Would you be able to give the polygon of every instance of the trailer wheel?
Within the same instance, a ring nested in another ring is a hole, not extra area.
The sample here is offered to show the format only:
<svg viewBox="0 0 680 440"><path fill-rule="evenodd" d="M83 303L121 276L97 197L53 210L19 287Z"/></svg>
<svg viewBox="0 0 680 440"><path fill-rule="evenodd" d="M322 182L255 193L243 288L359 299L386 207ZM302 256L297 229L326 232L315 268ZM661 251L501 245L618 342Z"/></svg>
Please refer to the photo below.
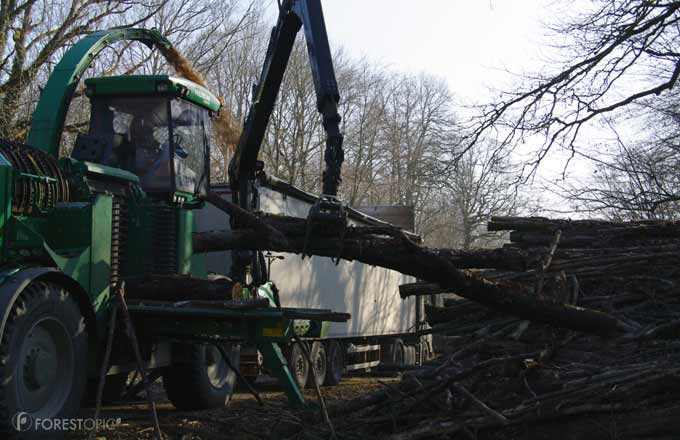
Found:
<svg viewBox="0 0 680 440"><path fill-rule="evenodd" d="M412 345L406 345L405 348L405 355L404 366L411 366L415 365L416 357L416 346Z"/></svg>
<svg viewBox="0 0 680 440"><path fill-rule="evenodd" d="M286 359L291 373L301 389L306 387L309 371L309 366L299 343L293 343L286 351Z"/></svg>
<svg viewBox="0 0 680 440"><path fill-rule="evenodd" d="M326 365L325 385L332 386L338 385L341 381L344 370L344 358L342 346L338 341L332 340L327 343L326 356L327 360Z"/></svg>
<svg viewBox="0 0 680 440"><path fill-rule="evenodd" d="M428 361L429 361L432 356L429 346L428 342L422 340L421 345L421 357L420 361L421 365L423 365Z"/></svg>
<svg viewBox="0 0 680 440"><path fill-rule="evenodd" d="M310 353L310 357L313 363L313 368L309 368L309 371L306 386L310 388L314 388L314 376L316 376L316 382L319 386L323 385L327 370L327 366L326 351L323 343L319 341L315 341L312 345Z"/></svg>
<svg viewBox="0 0 680 440"><path fill-rule="evenodd" d="M163 382L166 393L172 404L179 410L202 410L226 406L231 397L236 383L237 376L235 372L231 370L220 354L219 350L212 345L202 344L176 344L173 348L173 364L167 368L163 374ZM229 344L224 347L233 366L238 367L240 358L240 344Z"/></svg>
<svg viewBox="0 0 680 440"><path fill-rule="evenodd" d="M403 341L398 338L393 341L392 348L392 357L391 361L394 366L401 367L405 365L406 359L406 348Z"/></svg>
<svg viewBox="0 0 680 440"><path fill-rule="evenodd" d="M86 384L86 375L82 368L87 362L88 343L85 322L75 299L62 287L52 283L34 281L24 289L10 311L0 344L0 432L7 434L19 431L35 431L34 419L64 419L72 417L78 413Z"/></svg>

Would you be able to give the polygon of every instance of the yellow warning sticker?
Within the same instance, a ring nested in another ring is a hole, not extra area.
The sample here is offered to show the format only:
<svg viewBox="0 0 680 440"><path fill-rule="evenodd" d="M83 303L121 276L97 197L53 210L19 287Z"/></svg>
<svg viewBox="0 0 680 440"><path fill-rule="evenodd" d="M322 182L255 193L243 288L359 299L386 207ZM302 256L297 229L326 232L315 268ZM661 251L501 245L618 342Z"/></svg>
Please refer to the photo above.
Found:
<svg viewBox="0 0 680 440"><path fill-rule="evenodd" d="M266 327L262 328L262 336L273 337L283 336L284 332L284 328L282 327L273 327L271 328Z"/></svg>

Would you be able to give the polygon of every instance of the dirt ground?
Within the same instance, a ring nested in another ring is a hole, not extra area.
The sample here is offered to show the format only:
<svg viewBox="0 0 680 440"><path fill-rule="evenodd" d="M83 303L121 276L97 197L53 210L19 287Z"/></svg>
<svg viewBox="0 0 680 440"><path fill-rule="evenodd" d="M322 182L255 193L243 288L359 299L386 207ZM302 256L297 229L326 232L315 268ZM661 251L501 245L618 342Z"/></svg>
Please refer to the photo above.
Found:
<svg viewBox="0 0 680 440"><path fill-rule="evenodd" d="M276 439L286 437L299 430L300 425L310 421L318 415L315 411L291 410L286 398L274 381L256 386L264 402L264 406L260 406L252 395L243 387L238 388L226 408L205 411L189 412L177 411L161 392L157 399L157 407L160 427L168 440L247 439ZM99 440L122 440L151 439L153 434L147 405L141 402L133 404L112 406L103 406L101 419L121 419L121 423L115 429L98 432L95 438ZM339 386L331 387L322 387L322 393L328 404L337 404L383 387L388 383L399 380L395 375L362 375L344 378ZM86 439L88 432L73 432L67 436L67 440ZM313 389L307 389L303 392L308 402L317 402L316 394ZM86 418L92 416L94 409L83 409L79 417Z"/></svg>

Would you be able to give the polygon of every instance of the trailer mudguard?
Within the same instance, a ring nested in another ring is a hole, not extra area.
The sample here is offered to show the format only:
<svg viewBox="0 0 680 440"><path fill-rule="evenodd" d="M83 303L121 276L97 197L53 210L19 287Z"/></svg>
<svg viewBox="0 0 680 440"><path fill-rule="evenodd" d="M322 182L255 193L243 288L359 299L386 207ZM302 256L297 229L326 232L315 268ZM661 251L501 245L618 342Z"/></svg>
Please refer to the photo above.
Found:
<svg viewBox="0 0 680 440"><path fill-rule="evenodd" d="M28 144L46 151L57 158L59 153L59 146L65 119L71 99L82 75L100 51L113 43L124 40L135 40L143 43L150 47L157 46L171 47L170 43L158 30L136 29L129 28L93 32L79 41L69 49L54 69L47 82L32 117L31 126L28 137Z"/></svg>

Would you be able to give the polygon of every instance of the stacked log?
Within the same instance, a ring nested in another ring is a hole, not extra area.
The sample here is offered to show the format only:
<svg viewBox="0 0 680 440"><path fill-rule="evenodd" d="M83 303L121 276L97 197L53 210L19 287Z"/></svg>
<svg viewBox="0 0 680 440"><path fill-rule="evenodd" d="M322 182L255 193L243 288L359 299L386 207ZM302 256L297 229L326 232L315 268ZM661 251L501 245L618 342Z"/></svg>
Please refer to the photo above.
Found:
<svg viewBox="0 0 680 440"><path fill-rule="evenodd" d="M562 231L561 246L567 248L596 248L633 247L637 244L649 245L674 243L680 245L680 221L671 221L653 220L633 222L615 222L600 220L559 220L540 217L493 217L487 226L489 231L511 231L510 238L513 245L525 248L543 246L550 242L556 230Z"/></svg>
<svg viewBox="0 0 680 440"><path fill-rule="evenodd" d="M403 286L401 296L455 293L458 297L427 309L430 331L446 338L447 348L435 361L404 373L400 383L384 383L384 390L329 408L338 438L390 438L394 439L465 438L496 439L517 438L550 439L602 438L633 439L667 439L680 437L680 308L680 222L635 222L575 221L538 218L493 218L488 229L510 231L511 243L500 249L468 251L426 248L395 229L384 227L349 227L341 239L336 235L318 235L305 244L306 220L287 217L248 213L217 199L213 202L240 220L245 229L207 232L195 235L195 250L257 249L338 257L394 269L421 279L425 284ZM326 423L303 425L294 438L329 438Z"/></svg>
<svg viewBox="0 0 680 440"><path fill-rule="evenodd" d="M604 344L601 338L565 331L556 331L546 326L524 326L522 322L495 317L478 323L475 332L468 323L460 328L458 345L429 364L405 372L399 383L385 383L383 390L330 408L339 438L383 438L405 440L440 438L519 439L579 439L583 438L652 439L675 439L680 432L680 347L676 341L655 339L636 340L621 338ZM305 426L306 438L328 438L324 425Z"/></svg>
<svg viewBox="0 0 680 440"><path fill-rule="evenodd" d="M597 287L614 292L623 289L630 290L634 288L652 292L673 289L680 280L680 273L677 269L680 258L680 221L670 221L615 222L591 220L556 220L541 218L494 217L488 224L489 231L511 230L509 243L504 248L513 252L524 251L529 259L537 259L546 252L552 237L559 231L561 236L549 268L551 275L563 273L578 280L587 291ZM516 277L527 279L534 275L530 270Z"/></svg>
<svg viewBox="0 0 680 440"><path fill-rule="evenodd" d="M489 226L498 230L514 228L532 236L511 233L512 243L504 247L515 255L521 249L529 270L482 270L477 272L491 280L512 280L542 296L557 296L580 307L602 311L631 327L631 331L610 339L527 321L464 298L445 299L442 306L426 306L426 314L433 332L446 338L445 352L429 364L406 371L398 384L385 384L383 390L331 408L339 438L384 438L404 440L439 438L513 439L518 438L547 439L611 438L622 439L680 439L680 292L676 284L680 281L678 234L680 227L676 222L617 223L505 218L495 219ZM407 286L401 294L417 295L419 288L431 295L440 293L436 286L421 283ZM322 425L305 427L310 437L322 437L327 433Z"/></svg>

